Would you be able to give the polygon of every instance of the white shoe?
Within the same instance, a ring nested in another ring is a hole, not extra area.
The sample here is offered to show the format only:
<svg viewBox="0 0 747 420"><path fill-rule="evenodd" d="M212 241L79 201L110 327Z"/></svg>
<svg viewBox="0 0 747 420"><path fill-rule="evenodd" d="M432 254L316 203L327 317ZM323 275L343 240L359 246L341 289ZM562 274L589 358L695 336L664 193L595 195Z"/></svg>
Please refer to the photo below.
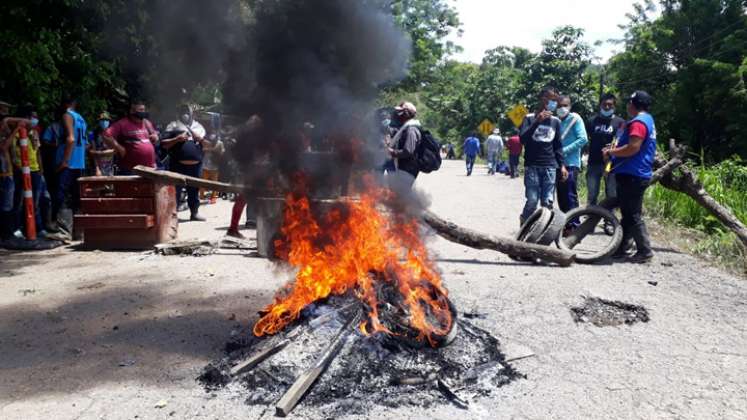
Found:
<svg viewBox="0 0 747 420"><path fill-rule="evenodd" d="M16 230L13 234L16 238L20 239L24 238L24 237L23 233L19 230Z"/></svg>

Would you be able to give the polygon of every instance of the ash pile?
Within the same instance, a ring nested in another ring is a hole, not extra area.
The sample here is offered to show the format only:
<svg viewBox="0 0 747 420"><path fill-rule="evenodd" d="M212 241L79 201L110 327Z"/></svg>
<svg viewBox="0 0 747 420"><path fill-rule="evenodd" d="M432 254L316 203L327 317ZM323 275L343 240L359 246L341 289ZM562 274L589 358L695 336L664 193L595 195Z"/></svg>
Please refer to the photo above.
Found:
<svg viewBox="0 0 747 420"><path fill-rule="evenodd" d="M364 414L374 405L389 407L428 407L440 404L452 404L469 411L470 402L493 393L521 375L506 362L497 337L465 320L454 321L456 331L450 344L435 349L428 344L381 333L365 335L359 326L364 309L357 298L347 295L332 297L305 308L300 319L280 333L273 336L259 338L252 335L234 338L226 347L226 356L209 364L198 379L208 392L228 392L245 398L246 404L264 406L279 416L285 416L296 407L293 414L309 414L321 413L330 418L345 414Z"/></svg>

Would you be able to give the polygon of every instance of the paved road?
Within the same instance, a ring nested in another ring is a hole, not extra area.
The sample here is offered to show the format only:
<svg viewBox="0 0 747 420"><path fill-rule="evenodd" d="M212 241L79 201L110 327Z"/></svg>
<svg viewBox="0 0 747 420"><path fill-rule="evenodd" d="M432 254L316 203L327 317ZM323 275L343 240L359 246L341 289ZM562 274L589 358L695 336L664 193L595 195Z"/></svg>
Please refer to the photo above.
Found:
<svg viewBox="0 0 747 420"><path fill-rule="evenodd" d="M436 254L453 301L463 310L484 313L486 318L474 321L497 334L507 346L530 348L536 355L513 363L527 377L506 386L493 397L475 402L468 413L449 406L420 410L372 411L368 418L450 419L455 418L693 418L747 418L747 282L725 274L675 250L659 248L655 262L645 267L621 264L560 268L518 264L495 252L470 250L434 237L429 244ZM287 277L265 260L238 255L214 255L206 257L163 257L138 253L111 253L59 250L33 254L0 254L0 419L104 419L199 418L234 419L260 418L261 411L226 393L206 394L193 380L207 361L218 356L231 331L246 327ZM418 179L418 188L429 193L434 211L462 225L494 234L509 235L516 231L523 192L520 180L486 176L481 167L468 179L460 162L446 162L441 171ZM649 310L651 322L629 326L600 328L573 322L568 308L581 302L583 295L641 304ZM186 223L180 226L182 237L218 238L223 234L231 204L220 203L205 210L210 219L204 224ZM165 408L154 407L163 400Z"/></svg>

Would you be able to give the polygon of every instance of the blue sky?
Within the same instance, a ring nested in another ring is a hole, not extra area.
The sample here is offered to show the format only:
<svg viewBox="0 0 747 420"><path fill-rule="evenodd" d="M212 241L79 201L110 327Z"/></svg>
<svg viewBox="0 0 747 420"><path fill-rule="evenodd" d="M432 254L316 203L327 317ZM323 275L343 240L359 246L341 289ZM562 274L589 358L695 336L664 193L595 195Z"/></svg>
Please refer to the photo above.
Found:
<svg viewBox="0 0 747 420"><path fill-rule="evenodd" d="M626 13L633 11L635 0L451 0L452 5L458 10L464 33L460 38L454 35L450 38L465 49L456 56L457 59L479 63L485 50L491 49L499 45L520 46L535 52L540 51L542 39L549 37L554 28L568 24L586 29L586 39L592 46L595 41L622 37L623 31L617 25L627 22ZM608 43L596 48L596 53L602 61L607 61L619 47Z"/></svg>

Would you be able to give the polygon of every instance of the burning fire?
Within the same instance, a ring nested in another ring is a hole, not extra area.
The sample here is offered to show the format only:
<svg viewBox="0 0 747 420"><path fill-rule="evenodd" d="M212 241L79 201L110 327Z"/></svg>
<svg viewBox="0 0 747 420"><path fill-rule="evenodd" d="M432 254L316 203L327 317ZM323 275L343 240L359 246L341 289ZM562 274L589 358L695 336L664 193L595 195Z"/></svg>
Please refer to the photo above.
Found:
<svg viewBox="0 0 747 420"><path fill-rule="evenodd" d="M419 331L418 340L426 339L435 347L434 336L447 336L453 321L446 297L448 293L442 286L440 277L420 236L418 222L411 216L392 216L379 210L377 204L392 196L390 191L369 185L359 199L347 198L321 218L314 215L303 180L298 177L295 192L287 194L281 236L275 243L276 255L297 269L296 279L285 288L265 310L265 314L254 326L254 334L258 336L275 334L297 318L307 305L331 295L341 295L351 290L371 308L368 319L359 326L365 335L377 332L393 334L379 319L377 295L377 282L384 281L392 283L400 294L409 317L409 326Z"/></svg>

